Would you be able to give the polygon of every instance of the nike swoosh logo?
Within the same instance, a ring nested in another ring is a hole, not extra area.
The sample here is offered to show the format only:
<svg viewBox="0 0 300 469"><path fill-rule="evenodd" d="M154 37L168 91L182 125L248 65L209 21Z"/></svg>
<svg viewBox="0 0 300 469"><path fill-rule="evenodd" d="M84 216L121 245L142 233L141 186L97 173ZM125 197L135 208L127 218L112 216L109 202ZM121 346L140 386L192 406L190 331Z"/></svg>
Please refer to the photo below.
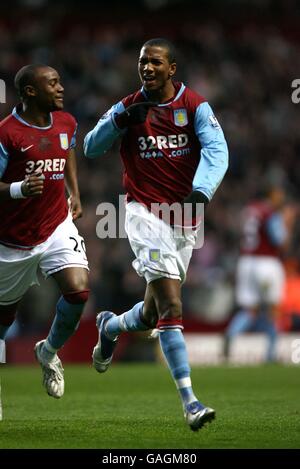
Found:
<svg viewBox="0 0 300 469"><path fill-rule="evenodd" d="M21 147L21 152L24 152L33 147L34 145L33 144L27 147Z"/></svg>

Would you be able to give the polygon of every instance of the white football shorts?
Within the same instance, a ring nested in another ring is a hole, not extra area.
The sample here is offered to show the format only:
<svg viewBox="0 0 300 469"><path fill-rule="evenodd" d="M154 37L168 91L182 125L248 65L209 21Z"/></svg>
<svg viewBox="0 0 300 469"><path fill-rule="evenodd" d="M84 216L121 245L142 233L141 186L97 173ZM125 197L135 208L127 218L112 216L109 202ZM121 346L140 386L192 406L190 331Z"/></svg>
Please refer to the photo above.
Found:
<svg viewBox="0 0 300 469"><path fill-rule="evenodd" d="M255 307L263 303L276 305L280 302L282 298L285 280L285 272L282 264L280 260L274 257L268 256L254 256L242 255L238 261L237 266L236 289L236 299L239 306L244 307Z"/></svg>
<svg viewBox="0 0 300 469"><path fill-rule="evenodd" d="M185 280L187 271L197 236L197 230L191 228L182 230L182 227L173 228L168 224L148 210L145 206L135 201L130 201L126 206L125 229L132 249L136 257L132 264L138 275L142 277L149 283L156 279L165 277L179 280L183 283Z"/></svg>
<svg viewBox="0 0 300 469"><path fill-rule="evenodd" d="M38 284L37 271L39 267L45 278L63 269L70 267L80 267L88 270L88 263L85 251L84 239L79 234L77 228L72 220L71 214L68 214L67 218L60 224L46 241L29 250L22 250L10 248L0 244L0 304L5 305L12 304L20 300L30 286Z"/></svg>

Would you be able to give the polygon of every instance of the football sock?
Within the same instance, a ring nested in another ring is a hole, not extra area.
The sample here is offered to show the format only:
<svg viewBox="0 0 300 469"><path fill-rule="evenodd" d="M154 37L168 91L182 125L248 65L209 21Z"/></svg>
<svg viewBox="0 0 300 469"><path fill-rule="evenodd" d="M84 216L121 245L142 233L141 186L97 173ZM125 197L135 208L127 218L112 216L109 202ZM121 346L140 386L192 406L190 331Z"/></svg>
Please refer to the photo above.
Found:
<svg viewBox="0 0 300 469"><path fill-rule="evenodd" d="M181 329L160 329L159 333L160 345L169 368L176 385L184 407L185 407L192 402L197 401L192 388L190 376L190 367L188 362L188 358L185 341Z"/></svg>
<svg viewBox="0 0 300 469"><path fill-rule="evenodd" d="M133 308L126 312L118 316L113 317L109 319L106 323L105 330L109 338L113 339L117 337L121 332L128 331L142 331L147 330L150 328L142 321L141 316L143 309L144 302L142 301L133 306Z"/></svg>
<svg viewBox="0 0 300 469"><path fill-rule="evenodd" d="M232 339L236 336L244 332L248 331L252 324L254 320L253 317L250 312L242 310L235 315L231 321L228 327L226 332L226 336L230 339Z"/></svg>
<svg viewBox="0 0 300 469"><path fill-rule="evenodd" d="M269 321L266 328L266 332L269 341L267 351L267 361L271 362L275 360L276 356L276 351L275 349L277 337L277 331L275 325L270 321Z"/></svg>
<svg viewBox="0 0 300 469"><path fill-rule="evenodd" d="M276 351L277 331L276 327L274 323L270 318L265 315L261 320L261 324L260 325L259 330L263 332L267 335L268 340L268 344L266 358L267 361L270 362L274 361L276 357Z"/></svg>
<svg viewBox="0 0 300 469"><path fill-rule="evenodd" d="M2 339L0 339L0 363L6 363L6 348L5 341Z"/></svg>
<svg viewBox="0 0 300 469"><path fill-rule="evenodd" d="M55 348L51 346L51 345L49 342L48 338L47 338L44 343L40 351L40 353L43 359L47 362L51 361L55 356L58 350L58 349Z"/></svg>
<svg viewBox="0 0 300 469"><path fill-rule="evenodd" d="M45 356L47 352L53 356L57 350L61 348L64 344L72 335L76 330L78 326L81 315L85 305L84 303L74 304L67 302L63 296L59 300L56 306L56 315L53 322L45 344L42 350L42 356L46 359L43 352L45 347Z"/></svg>

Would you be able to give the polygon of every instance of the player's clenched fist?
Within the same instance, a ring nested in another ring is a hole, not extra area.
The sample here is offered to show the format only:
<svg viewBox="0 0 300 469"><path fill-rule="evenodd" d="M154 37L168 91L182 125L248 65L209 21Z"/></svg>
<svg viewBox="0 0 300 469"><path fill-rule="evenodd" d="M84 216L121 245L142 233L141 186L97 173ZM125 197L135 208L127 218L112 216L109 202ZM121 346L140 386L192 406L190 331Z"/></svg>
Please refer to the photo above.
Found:
<svg viewBox="0 0 300 469"><path fill-rule="evenodd" d="M25 197L34 197L39 196L43 193L45 176L41 173L33 173L32 175L28 176L26 176L22 184L21 188L22 192Z"/></svg>
<svg viewBox="0 0 300 469"><path fill-rule="evenodd" d="M150 107L156 106L158 104L154 102L147 101L147 102L136 103L129 106L121 113L116 116L115 119L117 126L122 129L129 126L144 123L147 117L148 112Z"/></svg>

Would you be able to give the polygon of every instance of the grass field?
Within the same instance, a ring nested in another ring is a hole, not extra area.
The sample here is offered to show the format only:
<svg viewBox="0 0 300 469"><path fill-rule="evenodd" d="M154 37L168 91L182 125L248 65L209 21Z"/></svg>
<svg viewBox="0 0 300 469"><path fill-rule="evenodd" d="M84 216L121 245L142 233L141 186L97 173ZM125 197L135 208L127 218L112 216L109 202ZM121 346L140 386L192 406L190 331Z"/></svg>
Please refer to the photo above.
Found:
<svg viewBox="0 0 300 469"><path fill-rule="evenodd" d="M217 410L217 420L195 434L185 424L177 392L167 370L162 366L151 364L128 365L112 365L106 374L100 375L89 366L65 366L66 391L64 397L58 400L48 397L41 385L41 372L38 366L24 367L0 366L4 420L0 424L0 448L145 448L195 448L300 448L300 367L286 367L278 365L242 368L218 367L193 369L194 388L201 400Z"/></svg>

